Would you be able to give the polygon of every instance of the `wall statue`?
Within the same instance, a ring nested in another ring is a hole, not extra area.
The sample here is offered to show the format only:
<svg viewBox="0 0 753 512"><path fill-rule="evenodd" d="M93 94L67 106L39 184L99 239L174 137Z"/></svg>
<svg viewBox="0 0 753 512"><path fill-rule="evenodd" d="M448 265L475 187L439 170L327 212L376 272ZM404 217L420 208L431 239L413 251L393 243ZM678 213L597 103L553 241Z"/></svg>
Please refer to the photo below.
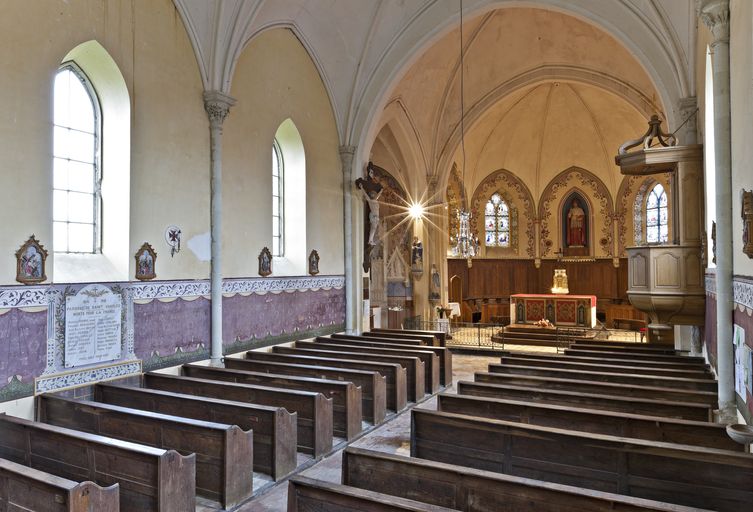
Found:
<svg viewBox="0 0 753 512"><path fill-rule="evenodd" d="M567 238L566 242L568 247L581 247L586 246L586 215L584 211L580 206L578 199L573 199L573 200L567 214Z"/></svg>
<svg viewBox="0 0 753 512"><path fill-rule="evenodd" d="M373 163L369 162L367 169L367 179L360 178L356 179L355 183L357 187L362 193L369 207L369 217L368 215L369 226L367 226L368 232L368 245L373 246L377 244L375 238L379 223L379 204L378 200L383 190L382 185L374 178L373 167Z"/></svg>

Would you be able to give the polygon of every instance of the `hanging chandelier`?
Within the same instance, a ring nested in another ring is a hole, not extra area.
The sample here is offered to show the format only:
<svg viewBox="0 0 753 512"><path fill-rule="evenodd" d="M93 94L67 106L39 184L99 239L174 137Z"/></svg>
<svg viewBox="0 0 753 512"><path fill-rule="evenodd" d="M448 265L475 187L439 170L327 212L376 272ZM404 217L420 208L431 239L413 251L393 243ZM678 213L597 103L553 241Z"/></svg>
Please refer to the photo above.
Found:
<svg viewBox="0 0 753 512"><path fill-rule="evenodd" d="M465 209L465 194L461 194L461 207L457 210L458 230L457 234L453 237L455 244L452 250L453 256L465 258L469 268L472 266L472 258L477 255L479 246L478 238L473 235L471 229L471 213ZM460 28L459 26L460 37L460 136L462 159L462 174L461 187L465 188L465 176L466 158L464 140L464 58L463 35L463 0L460 0Z"/></svg>

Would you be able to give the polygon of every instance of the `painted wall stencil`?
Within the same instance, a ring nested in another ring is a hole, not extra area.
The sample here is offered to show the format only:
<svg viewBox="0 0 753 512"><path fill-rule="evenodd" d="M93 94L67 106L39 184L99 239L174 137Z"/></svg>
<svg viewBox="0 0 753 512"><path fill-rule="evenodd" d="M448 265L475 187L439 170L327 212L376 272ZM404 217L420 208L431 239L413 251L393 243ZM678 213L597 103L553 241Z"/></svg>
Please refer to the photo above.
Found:
<svg viewBox="0 0 753 512"><path fill-rule="evenodd" d="M135 254L136 266L135 278L139 280L153 280L156 276L156 260L157 254L149 243L145 242Z"/></svg>
<svg viewBox="0 0 753 512"><path fill-rule="evenodd" d="M264 247L260 253L258 257L259 263L258 274L264 277L269 276L272 272L272 255L268 247Z"/></svg>
<svg viewBox="0 0 753 512"><path fill-rule="evenodd" d="M17 262L17 269L16 280L21 283L26 284L31 284L43 282L47 279L45 269L46 260L48 253L36 239L33 234L21 247L15 254Z"/></svg>
<svg viewBox="0 0 753 512"><path fill-rule="evenodd" d="M166 228L165 235L165 239L167 244L170 248L170 253L171 257L180 252L181 246L181 241L182 231L176 225L171 225Z"/></svg>
<svg viewBox="0 0 753 512"><path fill-rule="evenodd" d="M308 258L308 271L310 275L317 275L319 272L319 262L320 258L318 253L316 250L312 250Z"/></svg>
<svg viewBox="0 0 753 512"><path fill-rule="evenodd" d="M741 214L743 222L743 251L749 258L753 258L753 190L749 191L742 189L741 194Z"/></svg>

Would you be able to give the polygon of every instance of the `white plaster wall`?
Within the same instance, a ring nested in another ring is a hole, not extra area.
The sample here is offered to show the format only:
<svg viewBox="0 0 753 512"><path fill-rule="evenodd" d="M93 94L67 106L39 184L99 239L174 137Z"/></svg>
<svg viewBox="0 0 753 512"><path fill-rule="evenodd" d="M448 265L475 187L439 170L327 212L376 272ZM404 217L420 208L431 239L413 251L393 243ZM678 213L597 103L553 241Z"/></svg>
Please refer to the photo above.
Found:
<svg viewBox="0 0 753 512"><path fill-rule="evenodd" d="M742 238L743 228L741 214L741 192L743 188L749 191L753 188L753 127L753 35L753 3L748 0L731 0L730 5L731 16L730 39L731 78L732 180L733 274L753 276L753 260L742 252L743 243Z"/></svg>
<svg viewBox="0 0 753 512"><path fill-rule="evenodd" d="M159 279L206 278L210 267L185 251L171 260L163 236L166 225L174 223L182 227L185 238L209 229L208 204L208 128L201 98L202 86L195 58L183 25L170 0L154 0L147 2L104 2L93 0L29 2L22 0L3 1L3 14L0 18L0 61L4 64L0 77L0 169L0 218L6 219L0 225L0 284L15 284L15 251L33 232L50 251L47 275L53 279L52 230L52 93L54 76L64 56L80 43L94 39L102 45L117 64L124 78L131 97L131 185L130 232L114 234L131 240L122 247L129 247L130 277L134 271L133 254L144 241L150 242L158 252L157 275ZM104 141L104 151L114 141Z"/></svg>
<svg viewBox="0 0 753 512"><path fill-rule="evenodd" d="M271 246L272 237L271 208L271 147L275 133L282 122L290 117L300 134L305 151L306 171L306 256L314 248L320 253L320 274L343 274L342 184L336 126L327 94L313 62L297 38L288 29L274 29L263 33L251 41L238 60L230 95L238 101L224 122L223 151L223 272L226 277L255 276L258 271L258 255L264 246ZM273 275L301 275L308 271L300 265L287 265L283 274L273 266ZM294 202L297 198L287 195L286 202Z"/></svg>

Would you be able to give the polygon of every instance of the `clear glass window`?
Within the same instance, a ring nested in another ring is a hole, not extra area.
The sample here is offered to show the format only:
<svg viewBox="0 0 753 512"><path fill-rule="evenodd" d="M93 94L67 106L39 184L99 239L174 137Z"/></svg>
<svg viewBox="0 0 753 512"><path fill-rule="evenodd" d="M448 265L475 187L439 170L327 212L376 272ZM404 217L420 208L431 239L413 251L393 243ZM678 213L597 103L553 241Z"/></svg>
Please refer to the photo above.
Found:
<svg viewBox="0 0 753 512"><path fill-rule="evenodd" d="M276 139L274 139L272 149L272 231L273 235L272 246L272 255L276 257L284 257L284 164L282 152Z"/></svg>

